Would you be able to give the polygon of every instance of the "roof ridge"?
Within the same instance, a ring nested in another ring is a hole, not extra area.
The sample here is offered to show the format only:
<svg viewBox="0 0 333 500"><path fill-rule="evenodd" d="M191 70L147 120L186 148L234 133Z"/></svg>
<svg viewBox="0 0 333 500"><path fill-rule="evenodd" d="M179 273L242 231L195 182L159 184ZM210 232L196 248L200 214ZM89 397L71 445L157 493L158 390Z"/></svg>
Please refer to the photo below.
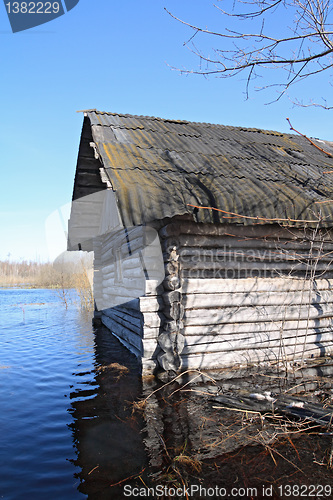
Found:
<svg viewBox="0 0 333 500"><path fill-rule="evenodd" d="M289 136L293 137L297 135L286 132L280 132L280 131L254 127L227 125L219 123L203 122L178 119L157 117L157 116L140 115L125 113L101 111L94 108L92 109L86 109L76 111L78 112L82 112L85 114L90 113L94 113L98 115L102 115L117 116L127 118L145 119L146 120L159 121L168 123L202 125L200 126L215 127L222 127L230 130L234 130L257 133L264 133L267 135L271 135L283 137L284 136Z"/></svg>

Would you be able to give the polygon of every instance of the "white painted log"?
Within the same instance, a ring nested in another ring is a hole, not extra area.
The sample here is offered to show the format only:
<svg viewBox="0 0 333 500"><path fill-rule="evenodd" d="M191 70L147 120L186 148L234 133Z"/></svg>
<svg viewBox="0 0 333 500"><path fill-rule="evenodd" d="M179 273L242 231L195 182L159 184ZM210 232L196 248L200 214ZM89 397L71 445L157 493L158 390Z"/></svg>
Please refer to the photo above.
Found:
<svg viewBox="0 0 333 500"><path fill-rule="evenodd" d="M312 288L312 283L302 278L256 278L234 279L187 279L182 281L181 293L217 293L222 292L226 293L243 292L275 291L280 292L285 291L289 292L296 291L300 291ZM316 279L315 283L317 290L333 290L333 279Z"/></svg>
<svg viewBox="0 0 333 500"><path fill-rule="evenodd" d="M162 285L161 285L159 280L146 280L145 285L145 293L147 296L151 296L158 295L162 294L164 290Z"/></svg>
<svg viewBox="0 0 333 500"><path fill-rule="evenodd" d="M144 325L143 328L143 341L147 339L147 340L152 339L157 339L160 333L160 328L158 327L151 327Z"/></svg>
<svg viewBox="0 0 333 500"><path fill-rule="evenodd" d="M320 328L301 328L297 330L266 331L248 332L241 333L219 334L214 335L208 334L187 335L183 331L186 341L186 345L191 346L198 346L201 344L221 344L226 343L231 344L240 342L249 343L263 343L272 341L273 342L280 340L292 343L293 341L295 344L295 338L310 335L315 335L318 339L325 335L328 341L330 338L333 342L333 325L331 329Z"/></svg>
<svg viewBox="0 0 333 500"><path fill-rule="evenodd" d="M143 269L140 267L136 268L134 268L126 269L122 270L122 276L125 278L133 278L131 279L138 278L145 279L145 275ZM150 278L153 279L154 277Z"/></svg>
<svg viewBox="0 0 333 500"><path fill-rule="evenodd" d="M122 274L124 278L139 278L146 279L146 275L144 271L144 270L137 268L139 269L132 268L134 269L126 269L122 270ZM147 279L155 280L159 279L163 276L163 272L159 269L147 268L147 270L148 274Z"/></svg>
<svg viewBox="0 0 333 500"><path fill-rule="evenodd" d="M321 344L327 344L331 343L333 348L333 332L326 332L319 334L312 330L308 332L304 331L297 332L297 336L284 338L270 338L256 337L244 339L232 339L216 342L206 343L202 342L192 345L187 344L187 339L185 336L185 348L181 351L182 355L187 354L218 352L224 353L222 352L237 350L266 349L274 349L281 348L282 352L286 347L289 353L289 349L294 347L298 349L300 347L314 344L320 347Z"/></svg>
<svg viewBox="0 0 333 500"><path fill-rule="evenodd" d="M142 339L142 343L144 348L148 353L148 350L150 350L153 352L155 352L157 348L158 350L158 345L157 338L153 339L149 339L145 338L146 339ZM148 357L146 354L143 356Z"/></svg>
<svg viewBox="0 0 333 500"><path fill-rule="evenodd" d="M313 291L305 290L294 292L254 292L249 294L248 292L221 293L209 294L187 294L183 296L183 304L185 309L209 307L225 307L248 306L277 305L275 306L288 305L292 305L309 303L314 304L329 303L333 303L333 291Z"/></svg>
<svg viewBox="0 0 333 500"><path fill-rule="evenodd" d="M252 364L263 363L282 363L286 361L291 361L302 358L303 347L299 347L297 350L291 349L287 352L282 354L280 349L254 349L250 351L230 351L223 353L206 353L191 355L181 354L181 358L182 362L181 369L197 369L201 370L218 369L229 367L241 366L245 367ZM304 359L315 357L319 357L323 355L322 349L317 346L312 344L304 351ZM332 343L324 344L325 351L325 355L329 355L333 353Z"/></svg>
<svg viewBox="0 0 333 500"><path fill-rule="evenodd" d="M115 265L114 263L110 264L106 264L100 263L98 265L98 271L102 273L104 278L110 274L114 274L115 270Z"/></svg>
<svg viewBox="0 0 333 500"><path fill-rule="evenodd" d="M145 284L145 280L142 278L137 278L133 279L129 278L124 278L119 282L120 281L115 281L114 277L111 279L107 279L103 280L103 285L104 289L111 288L116 288L118 287L132 289L142 290L142 293L144 293L146 288Z"/></svg>
<svg viewBox="0 0 333 500"><path fill-rule="evenodd" d="M275 320L282 320L313 319L323 317L333 317L333 307L329 304L321 304L319 311L315 306L291 306L278 308L273 306L241 307L235 308L207 309L197 309L185 310L184 321L184 325L202 325L222 323L251 322L253 323L262 321Z"/></svg>
<svg viewBox="0 0 333 500"><path fill-rule="evenodd" d="M143 313L143 324L148 327L155 328L159 328L161 327L164 320L163 316L157 312L153 313L151 312L147 312L149 313Z"/></svg>
<svg viewBox="0 0 333 500"><path fill-rule="evenodd" d="M131 309L144 313L149 312L153 312L158 311L162 309L164 305L162 298L158 296L142 296L144 297L135 298L124 303L123 305L126 309L133 310Z"/></svg>

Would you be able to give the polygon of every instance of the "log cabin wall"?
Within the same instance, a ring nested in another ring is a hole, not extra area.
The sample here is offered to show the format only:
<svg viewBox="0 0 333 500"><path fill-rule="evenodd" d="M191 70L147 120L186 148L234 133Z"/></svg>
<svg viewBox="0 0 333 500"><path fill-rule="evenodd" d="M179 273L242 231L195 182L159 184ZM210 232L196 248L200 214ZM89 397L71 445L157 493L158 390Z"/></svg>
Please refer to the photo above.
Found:
<svg viewBox="0 0 333 500"><path fill-rule="evenodd" d="M158 349L157 338L160 332L163 304L158 278L161 272L156 266L159 262L152 253L152 248L146 246L144 239L147 234L139 228L131 228L130 236L126 230L111 232L94 239L94 294L97 310L94 315L100 318L102 322L133 354L142 359L142 369L144 374L152 374L157 364L157 353Z"/></svg>
<svg viewBox="0 0 333 500"><path fill-rule="evenodd" d="M166 275L163 295L165 322L162 326L158 342L163 351L157 357L164 370L211 369L258 363L293 363L304 359L331 354L333 345L333 271L332 263L333 249L332 232L325 231L285 228L270 224L253 226L197 224L175 220L159 230L165 258Z"/></svg>

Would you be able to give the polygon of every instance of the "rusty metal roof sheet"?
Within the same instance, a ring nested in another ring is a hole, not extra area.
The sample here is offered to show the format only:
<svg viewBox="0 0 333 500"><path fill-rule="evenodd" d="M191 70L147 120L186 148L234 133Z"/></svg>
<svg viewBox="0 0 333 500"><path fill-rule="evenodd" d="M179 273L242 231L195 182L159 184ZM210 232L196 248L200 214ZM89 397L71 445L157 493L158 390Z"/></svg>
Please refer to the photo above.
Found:
<svg viewBox="0 0 333 500"><path fill-rule="evenodd" d="M194 214L197 222L233 222L251 224L261 222L274 222L266 219L284 219L286 224L293 224L297 219L302 223L319 219L323 225L333 226L333 202L329 202L333 197L333 174L324 173L333 170L333 158L316 148L304 137L272 131L166 119L101 112L94 110L86 110L85 117L91 128L92 137L101 161L113 188L116 192L120 212L125 225L137 225L177 215ZM333 154L333 144L317 141L319 146ZM217 208L229 213L192 207L188 205Z"/></svg>

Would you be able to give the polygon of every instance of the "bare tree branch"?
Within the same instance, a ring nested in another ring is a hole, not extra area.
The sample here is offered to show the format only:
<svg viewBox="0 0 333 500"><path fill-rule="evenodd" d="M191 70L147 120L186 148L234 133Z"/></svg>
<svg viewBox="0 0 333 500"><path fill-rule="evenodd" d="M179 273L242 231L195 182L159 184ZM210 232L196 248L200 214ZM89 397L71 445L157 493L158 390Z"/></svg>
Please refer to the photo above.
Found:
<svg viewBox="0 0 333 500"><path fill-rule="evenodd" d="M225 27L220 31L211 30L186 22L165 9L172 18L195 32L184 45L200 59L200 65L199 69L177 69L183 73L218 76L222 78L235 76L242 72L247 70L246 93L248 97L251 82L257 77L262 75L266 70L279 68L285 71L286 75L283 82L272 84L280 87L280 95L278 99L294 84L322 72L326 72L333 67L333 7L330 0L235 0L231 11L228 12L215 5L221 15L221 19ZM208 56L193 44L193 39L196 35L197 43L199 34L214 39L222 44L213 48L215 57ZM276 31L274 24L268 22L272 16L277 14L278 9L283 12L284 18L289 19L292 27L281 26ZM250 26L251 30L241 29L234 29L234 25L241 24L242 29L244 24ZM272 85L266 85L259 89L266 89ZM332 106L321 106L329 110ZM205 67L201 66L201 62L205 63ZM238 12L239 7L242 11Z"/></svg>

